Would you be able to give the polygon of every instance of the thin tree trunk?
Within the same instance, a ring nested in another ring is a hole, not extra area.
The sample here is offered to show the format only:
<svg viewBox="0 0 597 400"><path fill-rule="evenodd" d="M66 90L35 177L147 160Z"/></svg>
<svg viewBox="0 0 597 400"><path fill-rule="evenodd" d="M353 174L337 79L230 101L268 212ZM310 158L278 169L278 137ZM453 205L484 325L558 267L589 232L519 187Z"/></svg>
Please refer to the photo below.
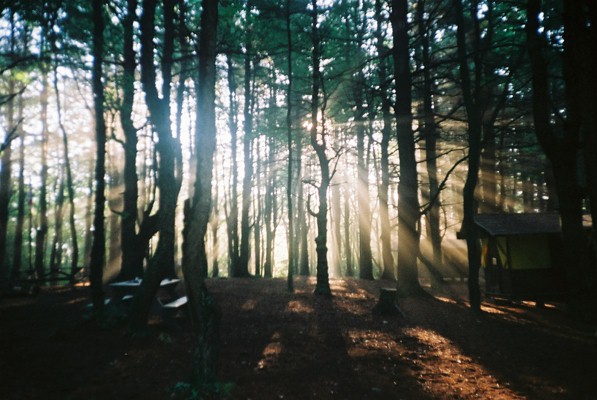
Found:
<svg viewBox="0 0 597 400"><path fill-rule="evenodd" d="M252 104L252 60L252 29L250 21L247 21L245 44L244 73L244 93L245 97L243 114L244 116L243 129L244 133L243 142L244 168L244 174L242 186L241 232L240 245L240 257L235 276L244 277L249 276L248 266L250 255L250 229L249 214L251 199L251 182L253 175L253 161L251 157L251 146L253 131ZM250 11L252 8L252 0L247 0L247 19L250 18Z"/></svg>
<svg viewBox="0 0 597 400"><path fill-rule="evenodd" d="M93 57L92 82L94 98L96 149L95 178L95 206L93 226L93 240L90 258L90 276L92 301L95 315L99 317L103 315L104 304L103 281L103 273L105 262L105 228L104 223L105 189L106 126L104 116L104 89L102 79L102 75L104 44L103 0L93 0Z"/></svg>
<svg viewBox="0 0 597 400"><path fill-rule="evenodd" d="M292 64L293 60L292 55L292 38L290 8L290 0L286 0L286 30L288 50L287 55L287 73L288 77L287 98L287 109L286 118L287 140L288 158L286 194L287 200L288 228L289 239L288 242L288 261L287 284L287 290L292 293L294 290L293 276L296 262L295 257L295 248L294 243L298 242L298 237L294 236L295 232L294 223L294 215L292 198L293 190L292 184L293 176L293 151L292 128L292 107L293 73Z"/></svg>
<svg viewBox="0 0 597 400"><path fill-rule="evenodd" d="M227 225L228 230L229 254L229 271L233 277L236 275L236 270L239 260L239 243L238 220L238 174L237 147L238 137L237 139L238 125L237 117L238 109L238 101L236 97L236 91L237 87L235 77L235 72L231 56L227 54L229 100L230 106L228 123L231 137L231 156L232 160L231 167L231 183L230 210Z"/></svg>
<svg viewBox="0 0 597 400"><path fill-rule="evenodd" d="M377 55L380 57L378 71L383 124L382 132L380 162L381 176L380 184L378 188L379 213L379 217L381 228L381 237L383 268L381 279L396 280L394 259L392 254L390 217L388 205L388 194L390 178L389 167L389 143L392 132L391 113L390 115L391 103L389 97L388 90L387 63L386 59L388 50L384 44L384 37L382 27L383 18L382 15L382 4L381 0L375 0L375 16L377 24L377 28L375 32Z"/></svg>
<svg viewBox="0 0 597 400"><path fill-rule="evenodd" d="M10 202L12 195L12 154L11 137L5 137L7 145L1 153L0 166L0 283L4 282L9 273L7 254L8 244L7 240ZM14 134L15 125L14 116L14 106L15 98L13 97L8 101L7 108L7 121L9 134ZM11 96L15 91L15 84L14 79L10 76L9 81L8 89ZM11 29L11 44L14 45L14 25Z"/></svg>
<svg viewBox="0 0 597 400"><path fill-rule="evenodd" d="M425 142L426 165L428 176L429 186L427 200L433 201L426 216L429 227L429 234L432 250L433 258L432 267L440 270L442 263L442 258L440 228L440 212L439 185L437 175L437 142L438 134L433 111L433 84L430 71L431 67L429 33L425 23L425 0L420 0L417 6L417 16L418 30L422 44L423 72L423 134ZM433 285L438 283L432 278L436 275L431 274Z"/></svg>
<svg viewBox="0 0 597 400"><path fill-rule="evenodd" d="M13 261L12 278L16 280L20 277L22 269L23 253L23 235L25 220L25 203L27 194L25 187L24 171L25 163L25 134L20 126L17 131L20 138L19 158L18 165L19 170L18 181L17 217L16 218ZM19 96L18 101L18 119L21 120L23 115L23 101L22 96Z"/></svg>
<svg viewBox="0 0 597 400"><path fill-rule="evenodd" d="M317 280L315 293L320 295L331 296L331 291L329 284L329 278L327 254L327 212L328 206L327 193L330 182L330 178L329 161L326 154L326 138L323 127L318 139L319 92L322 79L320 69L320 61L321 55L318 25L318 19L317 0L312 0L312 41L313 45L312 62L312 69L311 118L310 141L311 145L316 153L319 164L321 175L321 181L318 188L318 192L319 206L318 211L315 215L317 223L317 236L315 240L316 245L317 263Z"/></svg>

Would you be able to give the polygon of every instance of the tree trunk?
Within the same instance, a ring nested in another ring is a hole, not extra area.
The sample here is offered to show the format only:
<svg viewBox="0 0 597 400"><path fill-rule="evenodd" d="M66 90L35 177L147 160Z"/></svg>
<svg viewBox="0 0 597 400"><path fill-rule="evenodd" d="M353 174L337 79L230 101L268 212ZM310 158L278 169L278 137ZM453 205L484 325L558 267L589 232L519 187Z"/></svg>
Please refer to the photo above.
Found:
<svg viewBox="0 0 597 400"><path fill-rule="evenodd" d="M122 101L120 109L120 120L124 135L124 163L123 182L124 186L123 199L123 210L121 220L121 241L122 261L120 273L118 277L119 280L129 280L143 275L143 260L147 252L149 243L140 241L143 233L137 232L138 216L138 178L136 166L137 158L137 130L133 123L132 116L133 111L135 75L136 66L134 44L134 23L136 19L137 0L127 0L127 13L123 21L123 58Z"/></svg>
<svg viewBox="0 0 597 400"><path fill-rule="evenodd" d="M470 306L474 313L480 313L481 297L478 279L479 279L480 259L481 255L478 236L474 219L476 212L475 190L477 185L480 162L482 121L479 103L480 83L478 77L472 87L465 35L467 34L461 0L454 0L454 4L457 26L457 40L460 78L462 87L462 92L467 115L469 154L468 152L468 169L463 194L463 218L462 229L466 236L469 271L468 283ZM479 48L475 45L474 60L475 72L481 67L479 57ZM471 15L476 25L476 7L471 6ZM475 41L476 45L480 37L476 37Z"/></svg>
<svg viewBox="0 0 597 400"><path fill-rule="evenodd" d="M574 25L581 22L573 18L575 7L565 8L565 43L563 59L563 70L566 83L567 113L566 127L562 137L552 130L551 121L551 105L549 93L547 64L542 53L543 37L539 30L541 6L541 0L530 0L527 5L527 45L532 66L533 114L536 135L552 166L558 199L566 264L568 298L571 314L584 317L588 306L586 298L588 292L586 286L591 273L582 267L581 258L587 248L578 245L586 242L582 224L582 191L577 174L580 133L578 129L581 116L582 107L578 93L587 82L583 80L581 84L574 58L575 52L579 51L579 27Z"/></svg>
<svg viewBox="0 0 597 400"><path fill-rule="evenodd" d="M380 93L383 125L382 132L380 160L381 178L378 190L379 212L379 217L381 228L381 237L383 268L381 279L392 280L396 280L394 260L392 254L391 235L391 225L388 204L388 194L390 178L389 169L389 143L392 131L390 108L391 110L391 103L389 97L389 91L387 73L387 63L386 59L388 50L384 44L384 37L382 27L383 18L382 13L382 5L381 0L375 0L375 15L377 26L375 33L377 53L379 60L378 74L380 85Z"/></svg>
<svg viewBox="0 0 597 400"><path fill-rule="evenodd" d="M229 256L229 271L230 275L235 276L237 267L239 262L239 244L238 221L238 182L237 139L238 125L237 117L238 111L238 101L236 97L236 86L235 72L231 56L227 54L229 100L230 106L228 123L231 137L231 157L232 161L231 166L231 183L230 210L227 224Z"/></svg>
<svg viewBox="0 0 597 400"><path fill-rule="evenodd" d="M349 192L345 187L344 193L344 243L345 247L346 269L346 276L351 277L355 275L354 271L352 247L350 237L351 239L350 210Z"/></svg>
<svg viewBox="0 0 597 400"><path fill-rule="evenodd" d="M159 157L157 186L159 190L159 210L157 216L159 239L155 253L150 261L134 300L131 315L131 329L135 331L143 329L146 325L150 308L162 279L168 276L174 276L175 214L178 194L180 187L180 179L175 173L177 160L179 144L173 139L170 121L170 86L175 33L174 28L175 15L174 10L175 0L164 0L163 8L164 36L161 62L162 82L161 99L156 86L156 73L154 63L154 47L156 0L144 0L140 24L141 30L141 80L152 127L157 132L158 140L156 147ZM202 273L207 274L206 268Z"/></svg>
<svg viewBox="0 0 597 400"><path fill-rule="evenodd" d="M396 105L397 138L399 147L400 177L398 188L398 216L399 220L398 235L397 293L399 297L417 296L425 293L419 284L418 277L417 258L419 250L419 234L417 230L419 215L418 188L414 136L412 128L412 81L409 63L410 58L409 53L407 9L407 0L392 0L392 6L391 21L394 34L394 48L393 52L397 98Z"/></svg>
<svg viewBox="0 0 597 400"><path fill-rule="evenodd" d="M104 116L104 89L102 79L104 40L103 0L93 0L93 57L92 82L94 98L96 149L95 178L95 206L93 226L93 239L90 258L90 273L91 293L94 312L97 317L103 316L104 303L103 282L103 273L105 262L105 228L104 223L105 187L106 127Z"/></svg>
<svg viewBox="0 0 597 400"><path fill-rule="evenodd" d="M441 238L440 231L440 211L439 184L437 176L437 143L438 133L434 118L433 107L433 84L430 71L432 67L431 65L429 37L430 33L425 23L425 0L419 0L417 7L417 18L418 30L421 42L422 50L423 76L423 123L422 130L425 141L426 164L429 186L426 199L433 204L429 204L429 210L426 215L428 226L428 234L432 249L433 258L432 263L432 267L439 271L442 264ZM431 274L432 282L435 286L438 282L433 277L436 275Z"/></svg>
<svg viewBox="0 0 597 400"><path fill-rule="evenodd" d="M322 79L320 69L320 59L321 55L318 26L318 21L317 0L312 0L312 41L313 45L312 62L312 69L311 118L310 141L311 145L316 153L319 164L321 175L321 181L318 188L318 192L319 206L318 211L315 215L317 223L317 236L315 240L316 245L317 263L317 280L315 294L330 296L331 292L329 284L329 279L327 253L327 212L328 206L327 197L327 193L330 182L329 160L326 155L326 137L322 126L322 131L319 135L321 140L318 142L318 123L319 101L319 92Z"/></svg>
<svg viewBox="0 0 597 400"><path fill-rule="evenodd" d="M13 267L11 275L13 279L19 279L21 274L23 257L23 238L25 219L25 206L26 196L24 172L25 156L25 134L21 127L19 127L18 132L20 139L19 157L18 166L19 170L18 181L17 215L16 219L13 260ZM19 96L18 101L18 119L21 120L23 115L23 101L22 96Z"/></svg>
<svg viewBox="0 0 597 400"><path fill-rule="evenodd" d="M12 195L12 159L11 138L7 136L4 143L8 144L1 153L0 166L0 290L3 282L8 278L9 270L7 255L8 244L7 239L9 215L10 202ZM14 108L15 98L13 97L8 101L7 108L7 122L9 134L14 134L16 128L14 118ZM9 78L8 90L10 95L14 94L15 90L15 84L14 79ZM14 42L14 27L11 28L11 42Z"/></svg>
<svg viewBox="0 0 597 400"><path fill-rule="evenodd" d="M253 100L252 95L252 63L251 59L252 55L252 28L249 20L252 6L252 0L247 1L247 23L245 43L244 74L244 93L245 97L244 104L244 120L243 127L244 135L243 139L244 173L242 188L241 230L240 253L239 262L234 275L240 277L245 277L249 276L248 266L250 255L250 227L249 214L251 199L251 182L253 174L253 161L251 157L251 145L253 132L252 105Z"/></svg>
<svg viewBox="0 0 597 400"><path fill-rule="evenodd" d="M185 212L185 220L183 250L183 270L192 323L196 344L192 359L191 383L197 390L217 381L219 353L219 332L221 312L214 298L209 294L205 285L203 271L207 270L207 259L205 245L207 226L212 210L212 193L213 159L216 146L215 106L216 56L216 40L218 13L218 0L203 0L202 5L199 55L199 72L197 92L197 113L204 117L196 119L196 130L195 135L197 162L193 197L187 201Z"/></svg>
<svg viewBox="0 0 597 400"><path fill-rule="evenodd" d="M298 243L298 236L295 236L294 213L292 197L293 191L292 183L293 177L293 149L292 126L292 108L293 74L292 61L293 63L292 52L293 48L291 27L290 0L286 0L285 6L286 28L287 43L288 47L287 54L287 73L288 77L287 96L287 106L286 121L288 157L286 194L287 202L288 228L289 241L288 239L288 261L287 284L287 289L290 293L294 291L294 286L293 277L296 266L295 253L295 243Z"/></svg>

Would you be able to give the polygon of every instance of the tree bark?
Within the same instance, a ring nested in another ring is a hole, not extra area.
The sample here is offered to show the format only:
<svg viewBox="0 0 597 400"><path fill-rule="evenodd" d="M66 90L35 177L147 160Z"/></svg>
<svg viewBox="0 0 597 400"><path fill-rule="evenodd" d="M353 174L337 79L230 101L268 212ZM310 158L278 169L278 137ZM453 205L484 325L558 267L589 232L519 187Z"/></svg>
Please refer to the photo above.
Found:
<svg viewBox="0 0 597 400"><path fill-rule="evenodd" d="M232 161L231 166L231 180L230 210L227 224L229 256L229 271L230 275L235 276L239 260L239 244L238 221L238 182L237 139L238 125L237 117L238 111L238 101L236 95L237 86L235 76L235 70L231 56L227 54L229 100L230 106L228 123L231 137L231 157Z"/></svg>
<svg viewBox="0 0 597 400"><path fill-rule="evenodd" d="M292 40L291 23L290 4L291 0L286 0L285 6L286 28L287 44L288 48L287 53L287 73L288 77L286 122L288 158L287 173L286 192L288 223L288 233L289 237L288 244L288 260L287 283L287 289L290 293L294 291L294 284L293 277L296 263L295 256L295 243L298 242L298 238L295 234L294 219L294 213L292 197L293 191L292 183L293 177L293 148L292 125L292 96L293 86L292 49Z"/></svg>
<svg viewBox="0 0 597 400"><path fill-rule="evenodd" d="M105 97L102 76L104 44L104 37L103 0L93 0L93 55L92 82L94 98L96 149L95 178L95 204L93 225L94 229L90 260L90 273L91 293L94 312L97 317L102 317L104 307L103 274L105 262L105 231L104 218L105 196L105 176L106 128L104 116L104 101Z"/></svg>
<svg viewBox="0 0 597 400"><path fill-rule="evenodd" d="M216 146L216 127L215 123L216 39L218 16L218 0L203 0L202 5L199 55L199 72L197 92L197 113L203 117L196 120L195 140L197 161L196 168L196 176L192 198L188 200L185 215L183 250L183 270L190 309L193 332L196 342L192 360L191 384L199 388L215 382L217 378L219 354L219 332L221 313L219 307L205 286L203 271L207 271L206 240L207 226L212 210L212 194L213 158Z"/></svg>
<svg viewBox="0 0 597 400"><path fill-rule="evenodd" d="M384 44L384 38L382 26L383 21L382 12L382 4L381 0L375 0L375 15L377 26L375 33L377 55L380 57L378 69L378 76L380 84L380 95L383 125L382 130L382 137L380 147L380 158L381 180L378 188L379 216L381 228L381 237L383 268L381 279L392 280L396 279L394 260L392 253L391 236L391 227L388 203L388 194L390 181L389 164L389 143L392 133L391 112L390 114L391 104L389 97L389 83L387 75L387 54L389 51Z"/></svg>
<svg viewBox="0 0 597 400"><path fill-rule="evenodd" d="M143 329L146 325L150 308L161 281L165 276L174 276L175 214L178 194L181 182L175 174L179 144L173 139L170 121L170 99L174 42L175 0L163 0L164 25L163 52L161 59L162 85L162 97L159 96L156 84L156 73L154 63L154 47L156 0L144 0L140 24L141 30L141 80L152 127L157 133L158 139L156 149L159 156L157 185L159 190L159 208L157 216L159 239L155 253L151 259L133 303L131 315L131 329L135 331ZM206 268L202 273L207 274Z"/></svg>
<svg viewBox="0 0 597 400"><path fill-rule="evenodd" d="M252 26L249 20L252 7L252 0L247 0L247 24L245 41L244 76L244 119L243 128L244 134L243 139L244 173L242 188L241 224L240 253L238 265L235 269L235 276L241 277L245 277L249 276L248 266L250 255L250 229L249 214L251 199L251 183L253 176L253 161L251 157L251 146L253 131L252 106L252 56Z"/></svg>
<svg viewBox="0 0 597 400"><path fill-rule="evenodd" d="M329 161L326 155L326 137L324 131L319 134L320 140L318 142L318 123L319 101L319 92L322 79L320 69L320 62L321 54L318 25L318 15L317 0L312 0L312 41L313 45L312 60L312 78L310 143L316 153L319 164L321 175L321 181L318 187L318 192L319 206L318 211L315 215L317 223L317 236L315 240L316 245L317 263L317 281L315 290L315 294L327 296L331 296L331 290L329 284L329 279L327 253L327 212L328 206L327 197L327 193L330 182L330 178Z"/></svg>
<svg viewBox="0 0 597 400"><path fill-rule="evenodd" d="M425 293L419 284L418 277L417 258L419 250L419 235L417 228L419 216L418 185L415 152L414 134L412 128L412 80L409 63L410 58L409 53L407 9L407 0L392 0L392 6L391 19L394 36L394 48L393 53L395 73L394 78L396 82L396 108L397 138L399 147L400 177L398 188L398 216L399 220L398 235L397 295L401 297L417 296Z"/></svg>
<svg viewBox="0 0 597 400"><path fill-rule="evenodd" d="M465 20L461 0L454 0L454 8L456 16L457 30L457 47L459 63L459 73L461 81L463 98L467 114L468 138L469 149L468 156L468 166L467 175L463 192L463 218L462 229L466 236L468 261L469 265L468 289L471 310L475 313L481 312L481 295L478 283L481 253L476 226L474 222L477 206L475 199L475 191L477 184L480 165L482 121L481 110L479 105L480 85L478 72L481 67L479 49L477 43L479 39L477 28L475 31L475 38L474 65L477 78L473 84L471 80L469 62L467 55ZM476 26L476 5L471 5L471 16Z"/></svg>
<svg viewBox="0 0 597 400"><path fill-rule="evenodd" d="M426 215L428 226L428 234L432 249L432 267L436 269L440 269L442 264L442 257L440 227L440 212L439 185L437 174L437 144L438 134L433 111L433 84L431 76L431 64L429 32L428 28L425 22L425 0L419 0L417 7L417 20L419 36L421 41L422 53L423 75L423 123L422 130L425 141L426 167L427 169L429 188L427 192L426 200L433 203L429 205L429 210ZM437 285L437 280L433 278L435 275L431 273L432 284Z"/></svg>

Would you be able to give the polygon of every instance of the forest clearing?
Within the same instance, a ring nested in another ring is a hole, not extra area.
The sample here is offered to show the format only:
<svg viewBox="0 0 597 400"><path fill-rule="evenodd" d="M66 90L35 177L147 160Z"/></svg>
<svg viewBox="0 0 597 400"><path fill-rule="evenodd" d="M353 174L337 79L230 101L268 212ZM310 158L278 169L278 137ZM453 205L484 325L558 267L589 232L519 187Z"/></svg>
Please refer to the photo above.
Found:
<svg viewBox="0 0 597 400"><path fill-rule="evenodd" d="M287 293L283 279L211 279L207 283L222 308L220 377L231 393L221 398L241 399L597 399L597 356L591 326L571 322L557 305L549 304L540 310L531 303L483 303L484 317L474 317L467 308L463 283L446 284L434 297L405 299L399 303L407 318L376 316L371 311L377 300L379 288L391 282L350 279L330 281L334 297L313 296L314 279L297 278L295 293ZM135 340L125 333L123 321L113 321L101 329L81 317L89 298L86 288L44 290L38 297L18 297L0 300L0 315L3 325L0 335L0 354L1 398L8 400L47 399L170 399L175 385L186 379L191 359L191 336L183 321L165 325L157 317L150 320L150 334L141 340Z"/></svg>

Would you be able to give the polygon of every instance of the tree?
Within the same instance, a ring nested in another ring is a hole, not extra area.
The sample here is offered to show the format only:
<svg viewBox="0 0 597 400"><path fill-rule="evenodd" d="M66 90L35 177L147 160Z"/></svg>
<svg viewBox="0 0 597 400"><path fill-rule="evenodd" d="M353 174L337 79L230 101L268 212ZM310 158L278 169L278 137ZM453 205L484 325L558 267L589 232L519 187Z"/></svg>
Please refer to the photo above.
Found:
<svg viewBox="0 0 597 400"><path fill-rule="evenodd" d="M93 239L91 252L90 271L91 293L94 311L97 316L102 316L104 305L103 280L103 272L105 261L105 233L104 218L105 196L105 166L106 140L106 128L104 116L104 89L102 79L102 75L104 44L104 27L103 0L94 0L92 4L93 28L93 59L92 80L94 99L96 147L95 178L95 202L93 226Z"/></svg>
<svg viewBox="0 0 597 400"><path fill-rule="evenodd" d="M197 162L193 197L186 202L183 250L183 270L189 301L193 330L196 342L190 383L196 387L201 387L216 381L219 352L219 326L221 314L216 302L206 289L204 279L208 264L205 248L206 232L211 212L212 192L213 159L216 143L215 105L216 57L216 37L218 18L218 0L203 0L202 7L199 52L199 72L197 94L197 113L202 118L197 118L195 136Z"/></svg>
<svg viewBox="0 0 597 400"><path fill-rule="evenodd" d="M388 204L388 194L390 181L389 160L389 143L392 135L391 112L391 101L389 95L389 85L387 59L389 51L384 43L383 27L382 6L381 0L375 0L375 18L377 25L375 32L376 48L379 59L378 63L379 93L383 123L381 144L380 149L380 168L381 177L378 189L379 211L379 217L381 228L382 255L383 265L381 279L396 280L394 260L392 254L391 235L391 225Z"/></svg>
<svg viewBox="0 0 597 400"><path fill-rule="evenodd" d="M567 103L567 117L563 132L559 132L552 124L552 111L548 68L543 53L545 45L545 39L540 28L541 0L530 0L527 5L527 42L532 70L532 95L533 117L536 135L550 162L554 175L562 227L563 249L565 254L568 297L571 312L577 316L585 315L587 307L587 290L585 286L591 273L586 269L590 263L582 262L582 258L586 251L584 234L582 224L582 206L583 190L580 184L578 174L578 155L581 148L581 135L580 126L589 131L594 128L581 115L584 106L580 102L584 91L581 87L591 82L591 78L581 84L579 78L586 76L585 63L586 52L594 51L591 46L583 47L583 40L581 34L584 19L574 7L565 8L564 29L563 75L566 84L565 91ZM582 63L577 67L576 62Z"/></svg>
<svg viewBox="0 0 597 400"><path fill-rule="evenodd" d="M175 217L177 199L181 184L180 177L175 175L177 158L180 153L177 148L180 144L173 138L170 120L170 100L175 33L174 27L175 23L175 0L164 0L162 8L164 23L163 51L160 64L162 83L160 97L156 85L157 81L154 60L154 51L156 0L144 0L140 23L141 33L141 53L140 57L141 73L141 80L152 127L156 131L158 138L156 149L159 156L158 177L159 200L158 221L159 241L155 252L144 275L142 283L134 299L131 317L131 328L137 331L145 326L152 301L163 278L174 274ZM207 270L203 271L206 276Z"/></svg>
<svg viewBox="0 0 597 400"><path fill-rule="evenodd" d="M394 33L393 40L394 46L393 53L396 88L396 109L397 137L399 149L400 171L400 178L398 188L398 251L397 284L398 296L404 297L425 294L418 282L417 257L419 248L419 235L417 229L419 214L417 165L415 155L415 145L412 127L412 83L410 65L407 11L407 0L392 0L391 24Z"/></svg>
<svg viewBox="0 0 597 400"><path fill-rule="evenodd" d="M321 127L321 132L318 131L319 97L320 86L322 81L320 67L320 60L321 54L318 25L318 13L317 0L312 0L312 20L311 31L313 44L312 59L312 80L310 134L310 143L316 154L319 164L321 176L319 184L317 188L319 204L317 213L311 213L316 217L317 223L316 251L317 255L317 282L315 292L316 294L329 296L331 292L329 281L327 253L327 214L328 208L327 193L331 178L329 162L326 153L326 137L324 127Z"/></svg>

